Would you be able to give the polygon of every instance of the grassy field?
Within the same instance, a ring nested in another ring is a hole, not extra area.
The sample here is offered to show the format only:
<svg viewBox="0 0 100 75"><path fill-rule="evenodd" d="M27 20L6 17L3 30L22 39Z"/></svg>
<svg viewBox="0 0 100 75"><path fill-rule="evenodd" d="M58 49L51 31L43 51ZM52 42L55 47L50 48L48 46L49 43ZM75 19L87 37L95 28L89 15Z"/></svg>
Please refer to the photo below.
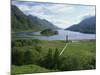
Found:
<svg viewBox="0 0 100 75"><path fill-rule="evenodd" d="M95 40L91 41L82 41L70 42L68 43L68 47L66 48L64 53L61 55L64 56L70 55L70 56L74 55L81 56L79 55L83 56L81 55L85 56L90 55L94 55L96 50L95 51L96 47L95 48L96 44L95 46ZM44 48L43 53L47 54L46 53L48 52L48 48L49 48L53 49L58 48L58 49L60 53L66 44L66 42L62 41L43 41L38 45L42 47L43 50Z"/></svg>
<svg viewBox="0 0 100 75"><path fill-rule="evenodd" d="M37 73L49 72L53 72L58 70L51 70L41 67L40 66L31 64L32 65L26 65L18 66L12 65L11 69L12 67L12 73L10 74L14 75L19 74L24 74Z"/></svg>
<svg viewBox="0 0 100 75"><path fill-rule="evenodd" d="M79 41L71 42L71 40L68 44L68 46L65 50L61 56L61 57L65 57L64 62L63 61L64 65L62 64L61 66L64 67L58 70L54 69L51 69L51 70L38 66L40 65L31 64L33 65L26 65L18 66L12 65L11 70L12 68L12 74L19 74L32 73L47 72L58 71L62 71L77 70L93 69L95 69L95 65L96 49L96 45L95 40L82 40L84 41ZM54 54L56 47L60 53L66 44L66 42L64 41L51 41L41 40L39 41L36 43L36 42L29 45L26 44L25 46L21 47L17 46L12 49L16 48L16 49L24 51L28 49L32 51L34 54L34 59L38 57L43 58L47 55L49 49L52 49L52 51ZM35 44L41 48L41 50L40 54L37 52L36 52L35 48ZM35 40L31 41L34 42L34 41ZM93 62L90 61L92 60ZM74 64L74 68L73 66Z"/></svg>

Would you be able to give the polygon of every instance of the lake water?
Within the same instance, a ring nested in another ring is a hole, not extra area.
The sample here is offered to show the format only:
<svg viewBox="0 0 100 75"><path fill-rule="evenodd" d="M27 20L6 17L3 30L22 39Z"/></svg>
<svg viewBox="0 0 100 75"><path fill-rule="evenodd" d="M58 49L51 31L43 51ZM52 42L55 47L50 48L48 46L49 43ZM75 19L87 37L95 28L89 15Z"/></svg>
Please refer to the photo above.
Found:
<svg viewBox="0 0 100 75"><path fill-rule="evenodd" d="M65 40L66 39L66 35L68 35L68 39L71 40L82 40L86 39L84 40L91 39L96 39L95 36L97 35L93 34L88 34L77 32L65 30L58 30L59 35L58 33L58 35L48 36L34 36L29 34L40 34L40 32L35 32L27 33L25 32L17 33L17 36L23 38L30 38L34 39L47 40Z"/></svg>

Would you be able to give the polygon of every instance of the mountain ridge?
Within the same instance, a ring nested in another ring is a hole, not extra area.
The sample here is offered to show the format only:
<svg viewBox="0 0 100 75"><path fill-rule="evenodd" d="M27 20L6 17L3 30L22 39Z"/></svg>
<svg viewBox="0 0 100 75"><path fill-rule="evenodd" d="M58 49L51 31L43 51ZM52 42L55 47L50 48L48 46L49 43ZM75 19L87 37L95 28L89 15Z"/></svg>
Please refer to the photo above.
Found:
<svg viewBox="0 0 100 75"><path fill-rule="evenodd" d="M40 31L46 29L46 28L57 29L57 27L53 25L53 24L48 21L44 19L39 19L41 18L31 15L25 15L17 6L13 5L11 5L11 21L12 19L11 23L12 31L16 31L14 32L19 31L28 31L26 30L33 31Z"/></svg>
<svg viewBox="0 0 100 75"><path fill-rule="evenodd" d="M84 33L88 33L95 34L96 32L96 16L93 16L86 18L81 21L80 23L76 24L73 25L65 29L66 30L76 31Z"/></svg>

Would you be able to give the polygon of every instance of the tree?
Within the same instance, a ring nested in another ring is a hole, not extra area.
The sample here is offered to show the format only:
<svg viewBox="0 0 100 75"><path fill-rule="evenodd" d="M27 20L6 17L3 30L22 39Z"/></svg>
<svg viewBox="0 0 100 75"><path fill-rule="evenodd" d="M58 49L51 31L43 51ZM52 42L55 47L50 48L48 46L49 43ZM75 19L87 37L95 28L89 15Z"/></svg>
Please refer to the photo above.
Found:
<svg viewBox="0 0 100 75"><path fill-rule="evenodd" d="M52 55L53 57L52 53L52 49L51 51L50 47L47 55L45 58L44 63L45 61L44 65L46 68L50 68L51 69L53 67L52 62L53 64L52 60L53 61Z"/></svg>
<svg viewBox="0 0 100 75"><path fill-rule="evenodd" d="M60 67L60 61L59 52L57 48L56 48L53 58L53 64L55 69L56 69Z"/></svg>
<svg viewBox="0 0 100 75"><path fill-rule="evenodd" d="M18 50L17 48L13 50L12 51L12 57L11 61L12 59L12 64L18 65L22 65L23 63L23 51L22 50Z"/></svg>
<svg viewBox="0 0 100 75"><path fill-rule="evenodd" d="M35 50L39 52L40 55L40 53L42 49L43 48L37 45L35 45Z"/></svg>
<svg viewBox="0 0 100 75"><path fill-rule="evenodd" d="M31 50L26 50L24 54L24 64L32 64L33 62L33 54Z"/></svg>

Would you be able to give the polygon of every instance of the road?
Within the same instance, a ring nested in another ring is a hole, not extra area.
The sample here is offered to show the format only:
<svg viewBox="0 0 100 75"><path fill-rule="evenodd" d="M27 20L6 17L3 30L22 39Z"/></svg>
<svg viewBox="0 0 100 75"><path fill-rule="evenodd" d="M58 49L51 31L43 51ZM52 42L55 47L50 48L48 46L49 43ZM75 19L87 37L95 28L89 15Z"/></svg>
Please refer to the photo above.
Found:
<svg viewBox="0 0 100 75"><path fill-rule="evenodd" d="M62 55L62 54L65 50L68 45L68 43L66 43L65 47L63 49L60 53L59 56Z"/></svg>

